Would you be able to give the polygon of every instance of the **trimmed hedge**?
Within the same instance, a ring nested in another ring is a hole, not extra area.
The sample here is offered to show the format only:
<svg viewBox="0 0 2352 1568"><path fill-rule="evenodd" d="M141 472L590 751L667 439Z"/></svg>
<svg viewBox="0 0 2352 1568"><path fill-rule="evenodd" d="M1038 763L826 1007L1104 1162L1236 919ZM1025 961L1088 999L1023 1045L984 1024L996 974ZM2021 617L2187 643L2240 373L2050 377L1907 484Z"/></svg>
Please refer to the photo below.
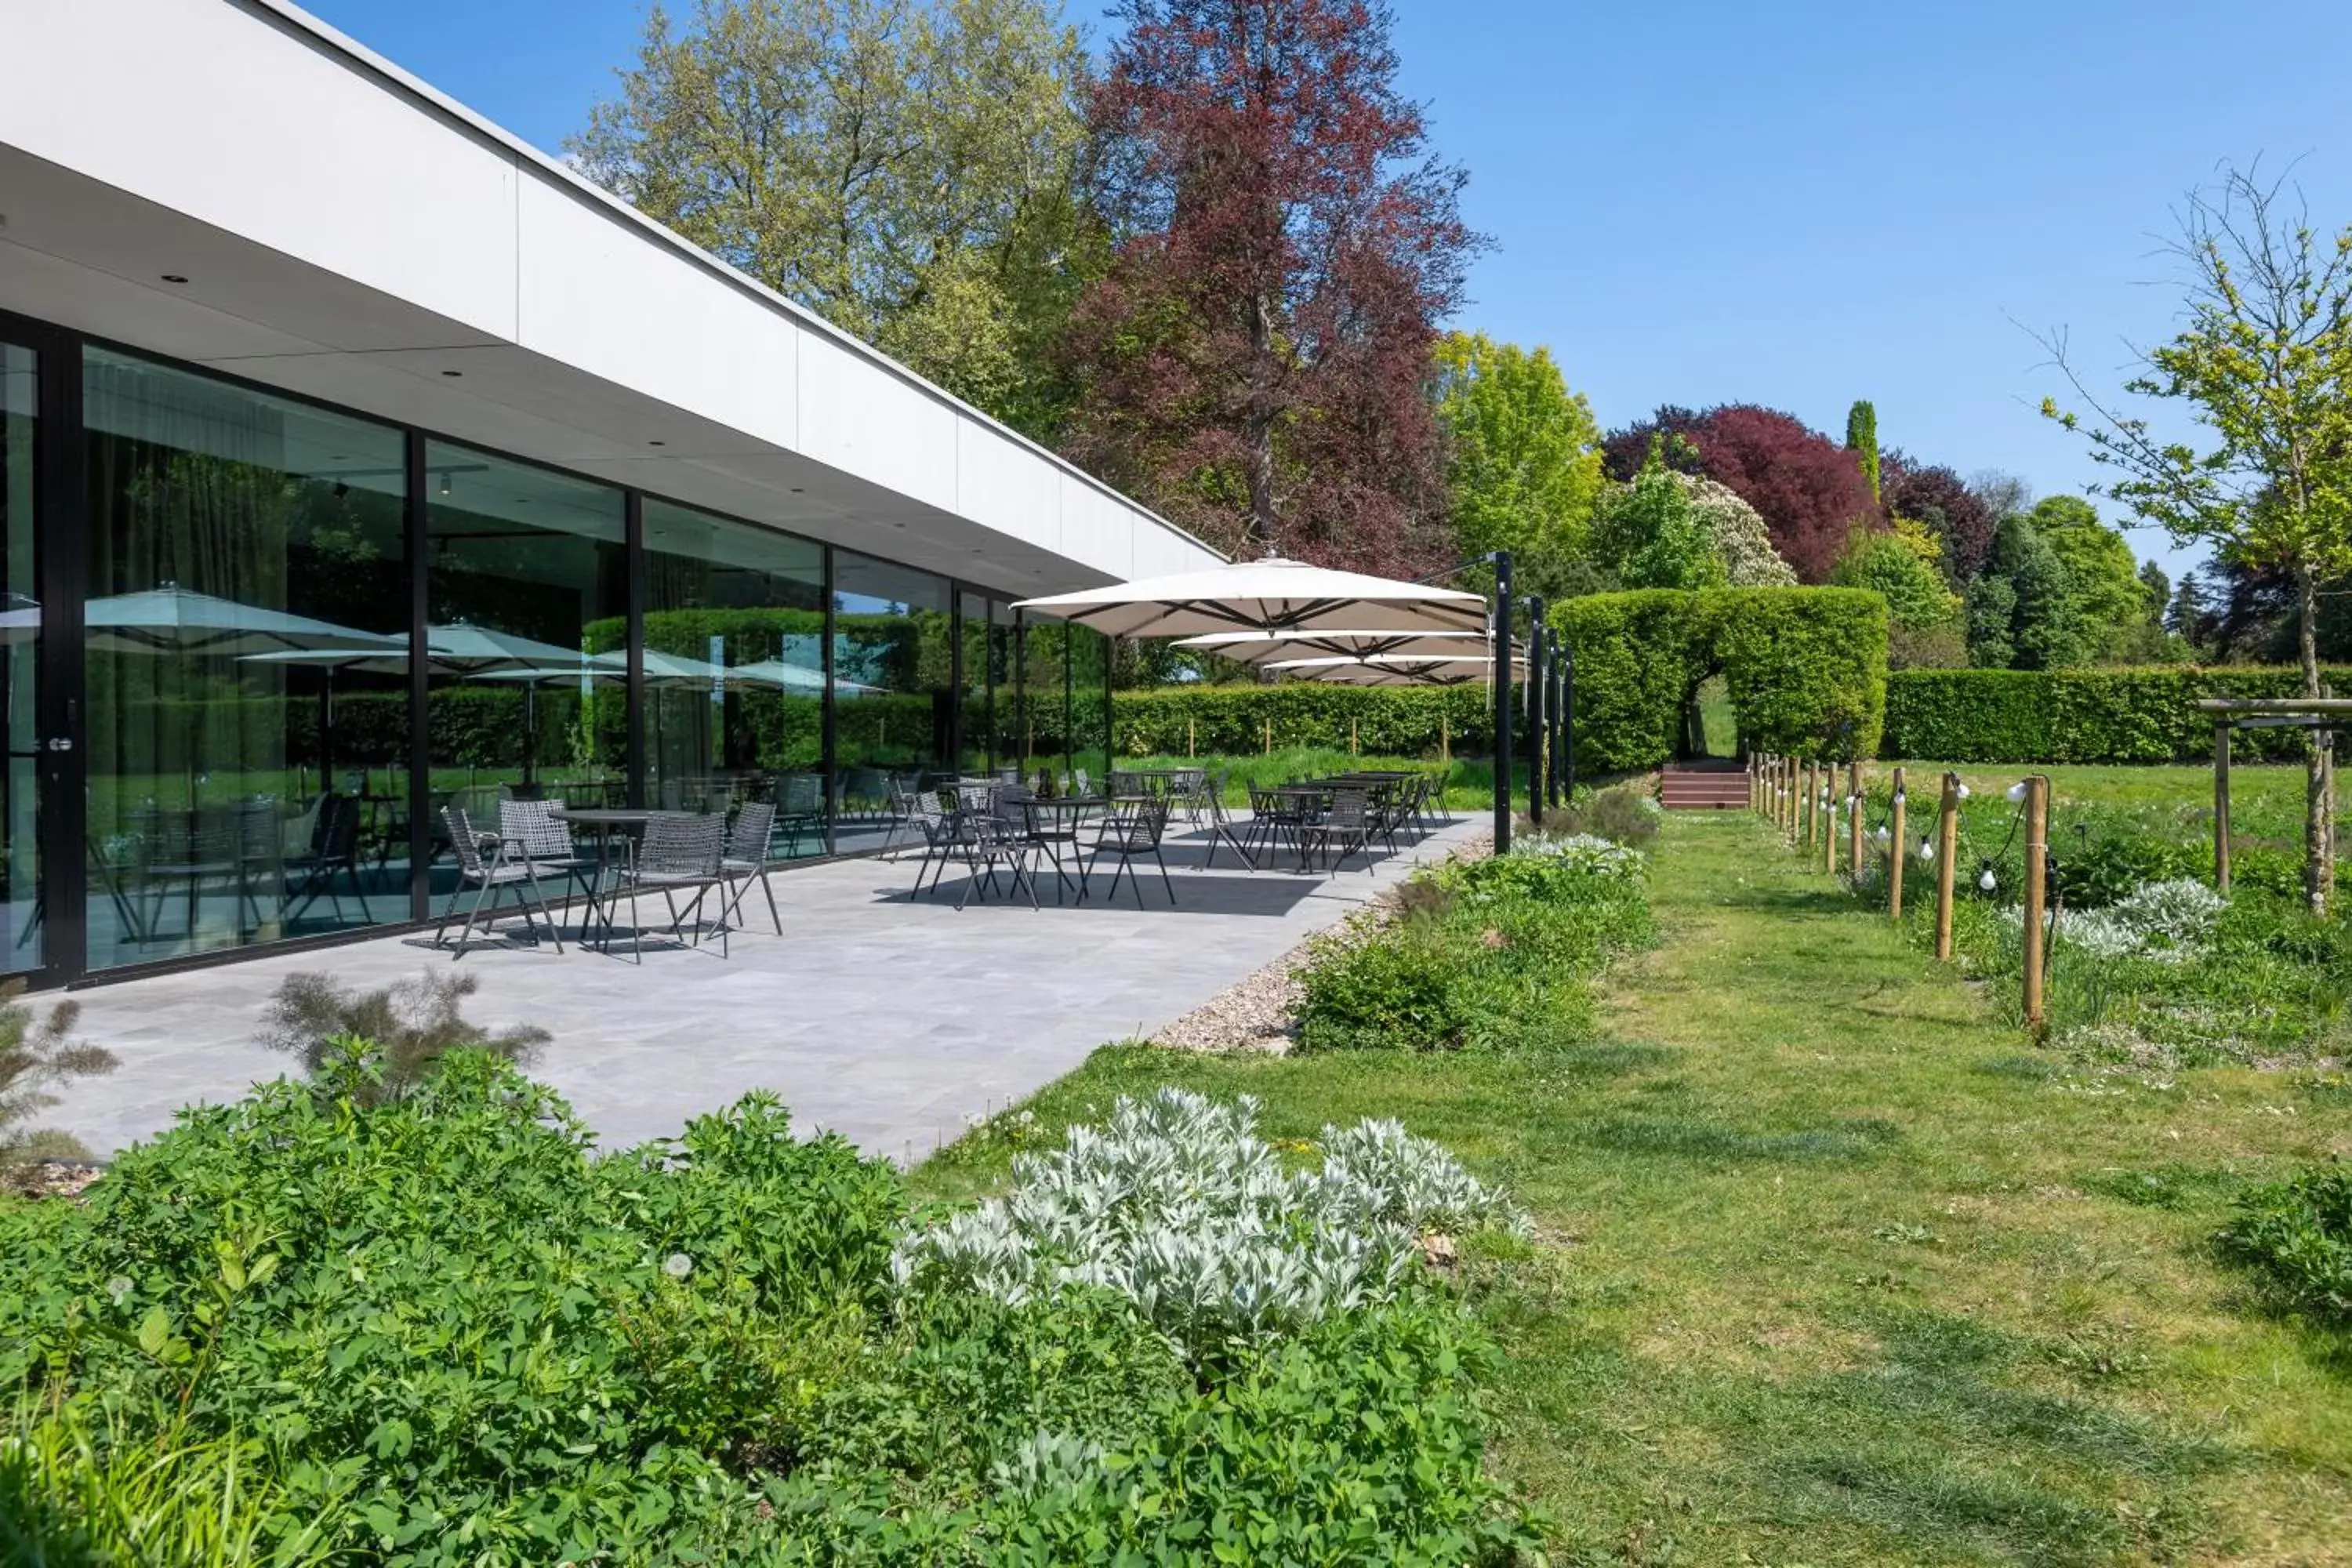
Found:
<svg viewBox="0 0 2352 1568"><path fill-rule="evenodd" d="M1651 590L1574 598L1557 605L1549 618L1573 651L1576 668L1577 750L1580 765L1600 772L1654 768L1676 755L1686 706L1701 679L1718 668L1724 674L1745 747L1844 759L1875 752L1885 707L1888 613L1883 596L1865 589L1758 588L1697 592Z"/></svg>
<svg viewBox="0 0 2352 1568"><path fill-rule="evenodd" d="M1958 763L2117 763L2208 760L2212 752L2212 723L2192 705L2205 697L2283 698L2301 695L2301 674L2292 668L2165 668L2039 670L1907 669L1889 676L1880 756ZM2301 754L2302 733L2284 730L2241 730L2233 741L2233 755L2242 760L2281 760ZM2352 685L2352 669L2323 672L2339 690Z"/></svg>
<svg viewBox="0 0 2352 1568"><path fill-rule="evenodd" d="M1273 686L1187 686L1114 693L1115 752L1125 755L1229 754L1255 753L1265 749L1268 723L1274 748L1301 745L1345 748L1353 741L1364 753L1397 756L1433 755L1444 748L1480 755L1492 749L1493 697L1487 687L1365 688L1297 682Z"/></svg>

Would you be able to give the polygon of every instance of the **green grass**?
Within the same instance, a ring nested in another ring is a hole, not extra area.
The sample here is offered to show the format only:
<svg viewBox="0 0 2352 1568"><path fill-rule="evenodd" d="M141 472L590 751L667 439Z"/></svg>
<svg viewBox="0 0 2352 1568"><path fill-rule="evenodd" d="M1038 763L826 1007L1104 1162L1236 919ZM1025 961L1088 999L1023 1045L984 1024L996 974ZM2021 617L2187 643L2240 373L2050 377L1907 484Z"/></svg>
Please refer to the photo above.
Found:
<svg viewBox="0 0 2352 1568"><path fill-rule="evenodd" d="M1360 769L1446 771L1445 805L1458 814L1491 808L1495 773L1491 759L1453 759L1448 765L1433 757L1404 757L1351 752L1344 748L1292 746L1260 754L1157 755L1139 757L1121 754L1112 760L1118 770L1197 766L1231 773L1226 797L1232 804L1245 804L1247 786L1265 787L1302 779L1326 776ZM1523 758L1515 767L1516 796L1525 797L1527 774Z"/></svg>
<svg viewBox="0 0 2352 1568"><path fill-rule="evenodd" d="M2221 1068L2155 1078L2074 1068L2029 1046L1969 987L1741 816L1670 817L1658 839L1653 888L1666 942L1608 981L1603 1044L1555 1055L1206 1058L1133 1046L1107 1048L1031 1104L1047 1132L1162 1081L1261 1098L1270 1136L1312 1137L1325 1122L1392 1114L1513 1186L1538 1220L1538 1258L1481 1302L1511 1355L1492 1399L1502 1427L1495 1460L1554 1521L1560 1563L2341 1563L2352 1525L2352 1344L2260 1314L2209 1240L2243 1184L2348 1148L2346 1100L2319 1079ZM963 1197L1001 1183L1007 1141L987 1129L915 1173L930 1195ZM2152 769L2116 784L2070 769L2058 788L2141 788Z"/></svg>

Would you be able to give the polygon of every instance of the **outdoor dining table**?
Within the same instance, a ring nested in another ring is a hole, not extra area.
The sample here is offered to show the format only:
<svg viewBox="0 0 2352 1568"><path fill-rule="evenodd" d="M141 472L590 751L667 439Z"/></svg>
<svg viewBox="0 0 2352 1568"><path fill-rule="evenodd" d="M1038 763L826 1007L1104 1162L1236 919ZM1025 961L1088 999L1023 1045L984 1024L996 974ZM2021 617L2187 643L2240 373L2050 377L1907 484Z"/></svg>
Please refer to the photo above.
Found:
<svg viewBox="0 0 2352 1568"><path fill-rule="evenodd" d="M596 864L587 888L591 919L601 922L604 935L597 940L608 942L612 937L618 898L617 886L608 897L605 891L606 873L612 865L611 844L643 831L647 822L663 813L649 807L587 807L568 805L551 807L548 815L574 827L586 830L595 846ZM588 923L583 921L581 941L588 942Z"/></svg>
<svg viewBox="0 0 2352 1568"><path fill-rule="evenodd" d="M1066 831L1072 847L1074 867L1077 861L1076 829L1088 815L1104 812L1121 805L1146 805L1154 803L1157 797L1147 795L1128 794L1113 795L1068 795L1054 797L1032 797L1019 802L1024 812L1031 842L1045 847L1056 870L1056 903L1063 901L1063 889L1073 885L1055 847ZM1083 871L1075 883L1080 902L1087 900L1089 890ZM1037 820L1042 815L1055 819L1052 829L1041 830Z"/></svg>

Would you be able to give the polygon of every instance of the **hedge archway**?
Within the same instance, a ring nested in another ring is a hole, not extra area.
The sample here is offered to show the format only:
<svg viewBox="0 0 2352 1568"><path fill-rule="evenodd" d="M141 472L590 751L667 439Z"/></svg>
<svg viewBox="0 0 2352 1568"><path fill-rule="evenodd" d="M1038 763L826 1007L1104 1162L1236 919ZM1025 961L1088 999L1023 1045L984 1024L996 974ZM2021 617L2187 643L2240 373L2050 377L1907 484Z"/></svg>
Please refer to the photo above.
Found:
<svg viewBox="0 0 2352 1568"><path fill-rule="evenodd" d="M1719 668L1725 679L1744 748L1845 761L1875 755L1885 718L1889 616L1883 596L1870 590L1797 587L1690 591L1644 590L1572 598L1555 606L1548 618L1574 654L1577 763L1590 772L1637 771L1659 766L1675 756L1685 707L1701 678Z"/></svg>

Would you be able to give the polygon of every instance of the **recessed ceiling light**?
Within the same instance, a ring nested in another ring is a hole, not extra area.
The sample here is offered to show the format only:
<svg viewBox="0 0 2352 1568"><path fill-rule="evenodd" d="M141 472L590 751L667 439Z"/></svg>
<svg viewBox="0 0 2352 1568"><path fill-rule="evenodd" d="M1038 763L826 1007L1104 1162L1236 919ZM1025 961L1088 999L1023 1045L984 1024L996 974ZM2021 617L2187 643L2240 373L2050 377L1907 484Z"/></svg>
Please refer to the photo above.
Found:
<svg viewBox="0 0 2352 1568"><path fill-rule="evenodd" d="M804 493L803 487L790 487L790 492L795 494Z"/></svg>
<svg viewBox="0 0 2352 1568"><path fill-rule="evenodd" d="M650 439L647 444L653 447L665 447L667 444L665 440L657 439Z"/></svg>
<svg viewBox="0 0 2352 1568"><path fill-rule="evenodd" d="M457 378L462 376L463 373L457 370L445 369L440 373L444 377Z"/></svg>
<svg viewBox="0 0 2352 1568"><path fill-rule="evenodd" d="M190 280L186 276L176 274L164 274L160 276L163 281L173 284L185 284Z"/></svg>

